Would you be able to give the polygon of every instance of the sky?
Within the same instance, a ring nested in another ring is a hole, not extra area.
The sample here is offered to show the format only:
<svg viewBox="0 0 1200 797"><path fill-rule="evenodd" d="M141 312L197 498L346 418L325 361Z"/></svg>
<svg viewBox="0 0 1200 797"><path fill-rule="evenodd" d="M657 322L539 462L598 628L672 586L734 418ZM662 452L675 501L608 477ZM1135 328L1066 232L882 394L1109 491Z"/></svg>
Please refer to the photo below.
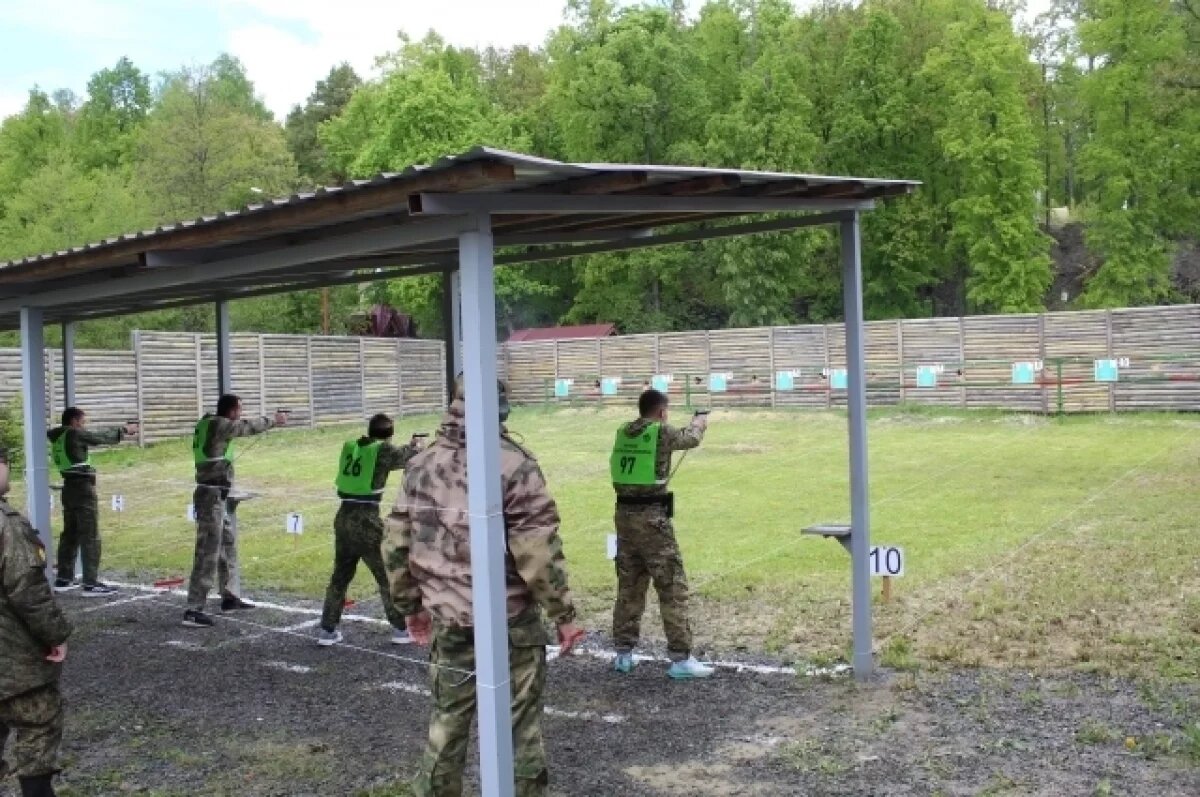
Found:
<svg viewBox="0 0 1200 797"><path fill-rule="evenodd" d="M362 76L372 75L375 58L396 48L400 29L417 39L433 28L454 45L479 47L542 43L549 32L562 22L565 0L0 0L0 118L21 110L33 85L48 91L66 87L83 96L90 75L127 55L139 68L150 74L210 62L223 51L241 58L260 95L281 121L294 104L301 103L333 65L347 60ZM1033 7L1048 4L1049 0L1028 0ZM689 0L694 9L701 0ZM797 0L801 7L812 0Z"/></svg>

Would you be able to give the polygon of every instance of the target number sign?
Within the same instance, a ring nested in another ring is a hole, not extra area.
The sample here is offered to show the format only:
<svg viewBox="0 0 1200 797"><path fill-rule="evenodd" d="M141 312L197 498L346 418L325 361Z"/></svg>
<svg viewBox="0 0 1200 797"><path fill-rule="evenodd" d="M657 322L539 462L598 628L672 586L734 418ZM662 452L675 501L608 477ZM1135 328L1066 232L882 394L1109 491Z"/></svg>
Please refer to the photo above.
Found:
<svg viewBox="0 0 1200 797"><path fill-rule="evenodd" d="M114 512L123 512L125 504L123 495L112 495L111 500L111 507Z"/></svg>
<svg viewBox="0 0 1200 797"><path fill-rule="evenodd" d="M299 535L303 533L303 516L299 513L289 513L286 518L285 530L288 534Z"/></svg>
<svg viewBox="0 0 1200 797"><path fill-rule="evenodd" d="M902 548L891 546L873 546L870 551L869 557L871 572L873 576L882 576L899 577L904 575L904 554Z"/></svg>
<svg viewBox="0 0 1200 797"><path fill-rule="evenodd" d="M196 512L194 504L188 504L185 511L185 516L188 521L195 522L197 518L196 517Z"/></svg>

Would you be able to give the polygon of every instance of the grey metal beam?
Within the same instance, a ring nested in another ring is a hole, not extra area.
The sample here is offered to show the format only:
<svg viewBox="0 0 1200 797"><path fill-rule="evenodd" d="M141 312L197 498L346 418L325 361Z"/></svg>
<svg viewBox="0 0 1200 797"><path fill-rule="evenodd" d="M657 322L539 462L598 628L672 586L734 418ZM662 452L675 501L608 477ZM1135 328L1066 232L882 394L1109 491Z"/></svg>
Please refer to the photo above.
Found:
<svg viewBox="0 0 1200 797"><path fill-rule="evenodd" d="M46 385L43 314L40 307L21 307L20 317L22 370L24 447L26 476L26 506L28 518L45 548L47 578L54 558L50 518L50 499L48 465Z"/></svg>
<svg viewBox="0 0 1200 797"><path fill-rule="evenodd" d="M465 409L471 566L481 791L484 797L513 797L515 788L512 734L505 570L505 525L502 511L499 408L496 372L495 305L492 234L487 216L474 217L475 229L460 236L460 269L462 277L462 310L473 321L464 328Z"/></svg>
<svg viewBox="0 0 1200 797"><path fill-rule="evenodd" d="M875 670L872 646L872 618L869 556L870 548L870 528L866 407L865 333L863 305L860 222L856 213L841 223L841 239L848 389L847 394L851 499L851 535L853 668L856 677L864 680Z"/></svg>
<svg viewBox="0 0 1200 797"><path fill-rule="evenodd" d="M63 322L62 327L62 349L63 371L64 403L66 407L74 407L76 402L76 377L75 340L76 326L74 322Z"/></svg>
<svg viewBox="0 0 1200 797"><path fill-rule="evenodd" d="M840 222L847 218L848 212L838 211L762 222L738 224L663 234L651 234L628 239L585 245L536 250L528 252L502 255L496 259L497 264L527 263L593 254L654 247L683 243L785 231Z"/></svg>
<svg viewBox="0 0 1200 797"><path fill-rule="evenodd" d="M620 195L589 196L524 194L520 195L453 194L421 193L410 196L410 212L415 216L487 213L497 215L520 214L546 214L551 215L610 213L620 214L659 213L753 213L852 210L866 210L874 207L871 200L827 200L781 197L716 197L708 196L688 197Z"/></svg>
<svg viewBox="0 0 1200 797"><path fill-rule="evenodd" d="M215 304L216 322L216 346L217 360L218 394L222 395L232 393L232 354L230 336L230 327L229 306L227 301L221 300Z"/></svg>
<svg viewBox="0 0 1200 797"><path fill-rule="evenodd" d="M401 225L391 228L336 237L271 252L232 258L224 261L171 268L162 268L97 284L82 283L76 287L48 291L20 298L0 301L0 314L12 311L27 303L35 303L40 307L54 307L129 295L134 297L140 292L206 282L215 285L227 277L272 271L323 260L402 248L413 245L455 239L464 227L464 219L446 219L429 222Z"/></svg>

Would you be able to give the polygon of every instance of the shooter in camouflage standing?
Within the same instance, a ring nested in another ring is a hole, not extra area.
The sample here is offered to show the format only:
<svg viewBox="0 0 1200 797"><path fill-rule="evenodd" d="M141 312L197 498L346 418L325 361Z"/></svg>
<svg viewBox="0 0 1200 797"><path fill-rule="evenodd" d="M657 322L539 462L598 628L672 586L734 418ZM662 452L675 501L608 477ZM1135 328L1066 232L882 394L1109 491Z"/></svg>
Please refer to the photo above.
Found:
<svg viewBox="0 0 1200 797"><path fill-rule="evenodd" d="M10 773L19 779L22 797L55 797L52 779L57 770L57 757L63 733L63 708L58 683L71 626L57 605L46 578L44 548L30 524L7 501L9 470L6 453L0 448L0 757L8 750L8 761L0 761L0 781Z"/></svg>
<svg viewBox="0 0 1200 797"><path fill-rule="evenodd" d="M395 605L404 615L413 639L422 645L432 641L430 654L434 701L428 742L413 789L417 797L460 797L469 735L476 708L475 667L470 538L467 507L467 460L462 379L435 441L408 463L402 492L386 522L383 552ZM516 793L520 797L539 797L548 793L548 773L541 731L548 636L542 620L542 606L555 624L564 656L585 635L575 624L559 530L559 516L536 459L509 437L501 426L500 462L507 546L506 575ZM501 422L508 416L504 385L500 386Z"/></svg>
<svg viewBox="0 0 1200 797"><path fill-rule="evenodd" d="M385 414L377 414L369 420L367 436L345 442L338 463L335 482L341 502L334 521L335 541L334 571L327 589L317 644L328 646L341 642L343 637L337 626L340 621L348 587L354 577L359 561L364 561L378 584L385 614L395 630L391 642L402 645L411 641L403 616L394 608L381 553L383 526L379 507L390 472L402 469L419 450L419 438L415 436L409 444L397 447L390 443L395 428L392 419Z"/></svg>
<svg viewBox="0 0 1200 797"><path fill-rule="evenodd" d="M137 435L137 424L95 430L86 429L87 415L81 410L72 406L63 412L61 418L62 425L48 432L53 463L63 478L62 499L64 522L57 553L57 568L54 590L60 592L76 588L73 578L77 554L82 550L83 592L84 596L107 596L117 591L97 580L101 553L101 541L98 526L98 506L96 488L96 472L90 463L89 446L118 445L125 437Z"/></svg>
<svg viewBox="0 0 1200 797"><path fill-rule="evenodd" d="M197 528L196 544L183 626L197 628L210 628L214 620L203 611L215 576L222 599L222 612L254 608L231 591L238 581L236 541L230 517L232 509L227 504L234 477L233 438L261 434L272 427L286 425L286 414L277 411L275 418L241 419L241 398L227 393L219 398L216 415L206 415L197 422L193 439L193 454L196 470L196 486L193 497Z"/></svg>
<svg viewBox="0 0 1200 797"><path fill-rule="evenodd" d="M639 419L618 428L610 461L611 476L616 494L615 524L617 533L616 573L619 587L613 615L613 636L617 654L613 666L618 672L629 673L635 665L632 652L638 641L648 587L652 580L659 599L671 663L667 676L681 680L710 677L714 669L698 662L691 654L692 638L688 615L688 584L673 525L673 495L668 491L672 452L699 447L707 426L706 415L697 415L689 426L681 429L667 425L668 396L651 388L639 397Z"/></svg>

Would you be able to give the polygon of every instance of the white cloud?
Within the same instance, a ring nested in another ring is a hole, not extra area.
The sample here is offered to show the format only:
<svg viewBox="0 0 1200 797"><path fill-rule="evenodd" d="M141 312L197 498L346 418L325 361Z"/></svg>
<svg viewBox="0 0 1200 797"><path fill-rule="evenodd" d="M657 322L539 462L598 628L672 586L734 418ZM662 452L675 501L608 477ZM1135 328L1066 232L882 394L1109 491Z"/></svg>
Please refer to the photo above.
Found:
<svg viewBox="0 0 1200 797"><path fill-rule="evenodd" d="M400 30L417 39L433 28L454 45L477 47L539 44L562 19L563 0L523 0L519 2L488 2L484 0L441 0L437 2L414 2L410 0L344 0L334 3L323 0L221 0L222 19L230 26L227 46L243 63L271 109L282 119L294 104L302 102L317 82L336 64L347 60L363 77L374 73L375 58L397 48Z"/></svg>

